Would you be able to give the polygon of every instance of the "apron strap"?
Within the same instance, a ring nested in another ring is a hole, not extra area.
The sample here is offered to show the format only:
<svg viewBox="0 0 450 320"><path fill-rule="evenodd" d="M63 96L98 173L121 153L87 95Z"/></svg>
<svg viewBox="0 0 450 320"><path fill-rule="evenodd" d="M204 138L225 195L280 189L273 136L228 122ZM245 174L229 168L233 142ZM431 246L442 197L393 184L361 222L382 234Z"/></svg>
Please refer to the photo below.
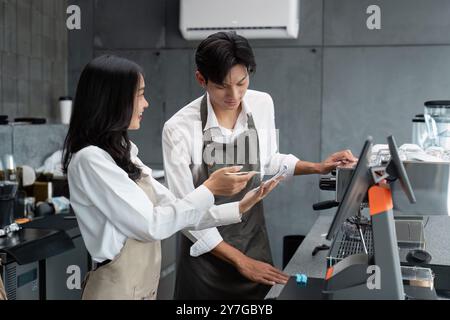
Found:
<svg viewBox="0 0 450 320"><path fill-rule="evenodd" d="M251 113L247 113L247 119L248 129L252 129L256 130L256 127L254 123L253 117Z"/></svg>
<svg viewBox="0 0 450 320"><path fill-rule="evenodd" d="M201 101L200 109L200 113L202 125L202 133L203 131L202 140L202 157L204 156L205 150L209 143L213 142L213 138L214 132L220 132L220 128L211 128L203 132L205 128L207 121L208 115L207 98L207 94L205 93ZM256 151L259 160L259 138L257 133L256 128L252 114L250 112L246 114L247 118L247 122L248 130L254 130L256 134L257 144L257 149ZM206 164L203 158L202 164L202 168L204 172L208 173L207 162Z"/></svg>
<svg viewBox="0 0 450 320"><path fill-rule="evenodd" d="M202 131L203 131L206 125L208 113L207 106L207 94L205 94L202 99L201 102L200 109L200 113L202 124Z"/></svg>

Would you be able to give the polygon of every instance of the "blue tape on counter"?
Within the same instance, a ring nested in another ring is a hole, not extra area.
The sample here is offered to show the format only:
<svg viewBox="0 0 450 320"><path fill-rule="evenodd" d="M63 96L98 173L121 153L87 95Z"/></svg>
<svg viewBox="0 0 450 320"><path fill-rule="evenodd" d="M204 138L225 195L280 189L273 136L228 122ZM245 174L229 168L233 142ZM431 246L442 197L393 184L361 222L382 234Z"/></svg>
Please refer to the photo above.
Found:
<svg viewBox="0 0 450 320"><path fill-rule="evenodd" d="M307 276L304 274L296 274L296 282L299 284L306 285L307 281Z"/></svg>

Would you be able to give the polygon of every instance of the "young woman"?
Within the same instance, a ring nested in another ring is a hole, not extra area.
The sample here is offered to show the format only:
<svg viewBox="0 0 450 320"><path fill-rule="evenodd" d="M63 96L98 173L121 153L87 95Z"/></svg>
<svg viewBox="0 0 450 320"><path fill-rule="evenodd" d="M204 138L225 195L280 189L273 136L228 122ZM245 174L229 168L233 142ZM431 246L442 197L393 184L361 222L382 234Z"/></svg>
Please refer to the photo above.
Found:
<svg viewBox="0 0 450 320"><path fill-rule="evenodd" d="M235 194L243 189L253 174L241 176L224 174L239 171L239 167L218 171L201 185L183 198L178 199L151 176L151 170L139 160L137 147L129 140L127 130L137 130L148 104L144 96L145 84L142 69L130 60L107 55L95 59L84 68L79 81L70 125L65 142L63 165L68 177L72 203L87 249L98 266L95 270L88 273L83 290L83 299L155 299L158 286L161 260L160 241L185 228L197 229L240 222L242 213L246 212L270 192L276 186L277 181L264 185L259 189L248 192L241 201L214 207L214 196Z"/></svg>

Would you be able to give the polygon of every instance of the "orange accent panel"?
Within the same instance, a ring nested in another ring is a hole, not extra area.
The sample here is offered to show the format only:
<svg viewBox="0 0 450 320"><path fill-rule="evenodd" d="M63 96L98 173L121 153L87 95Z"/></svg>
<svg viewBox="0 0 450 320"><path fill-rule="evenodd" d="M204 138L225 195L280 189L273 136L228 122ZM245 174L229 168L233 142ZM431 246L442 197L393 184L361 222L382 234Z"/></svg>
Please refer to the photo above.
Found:
<svg viewBox="0 0 450 320"><path fill-rule="evenodd" d="M27 218L19 218L15 220L15 223L19 224L23 224L27 223L31 221L31 219Z"/></svg>
<svg viewBox="0 0 450 320"><path fill-rule="evenodd" d="M332 276L333 274L333 267L329 267L327 270L327 271L326 275L325 280L329 280Z"/></svg>
<svg viewBox="0 0 450 320"><path fill-rule="evenodd" d="M372 216L381 213L385 212L393 208L392 196L390 188L387 186L374 186L369 189L368 195L369 193L369 201L370 215Z"/></svg>

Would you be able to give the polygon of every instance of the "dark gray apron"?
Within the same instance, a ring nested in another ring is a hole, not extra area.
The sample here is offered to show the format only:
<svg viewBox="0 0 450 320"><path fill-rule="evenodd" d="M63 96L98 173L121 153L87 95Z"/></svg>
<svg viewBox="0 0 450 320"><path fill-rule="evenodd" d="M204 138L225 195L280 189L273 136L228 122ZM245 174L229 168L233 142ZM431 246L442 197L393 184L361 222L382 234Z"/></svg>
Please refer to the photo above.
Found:
<svg viewBox="0 0 450 320"><path fill-rule="evenodd" d="M190 256L190 248L193 243L186 236L180 235L179 241L174 299L263 299L271 286L259 284L251 281L240 274L234 266L216 257L209 252L197 257ZM248 131L242 133L233 143L223 144L212 141L214 130L221 130L217 128L212 128L204 133L203 140L203 149L206 154L212 154L211 158L203 157L202 171L194 183L196 187L202 184L209 176L213 172L226 166L243 165L242 171L260 171L259 142L252 115L247 114ZM223 240L249 257L261 261L272 264L272 257L265 223L263 205L262 200L252 208L249 213L244 214L241 223L218 227ZM260 185L260 175L255 175L241 192L231 197L215 196L215 204L218 205L241 200L247 192ZM207 120L207 103L206 95L202 99L200 110L203 130ZM239 144L241 146L245 144L245 156L238 155L237 150Z"/></svg>

